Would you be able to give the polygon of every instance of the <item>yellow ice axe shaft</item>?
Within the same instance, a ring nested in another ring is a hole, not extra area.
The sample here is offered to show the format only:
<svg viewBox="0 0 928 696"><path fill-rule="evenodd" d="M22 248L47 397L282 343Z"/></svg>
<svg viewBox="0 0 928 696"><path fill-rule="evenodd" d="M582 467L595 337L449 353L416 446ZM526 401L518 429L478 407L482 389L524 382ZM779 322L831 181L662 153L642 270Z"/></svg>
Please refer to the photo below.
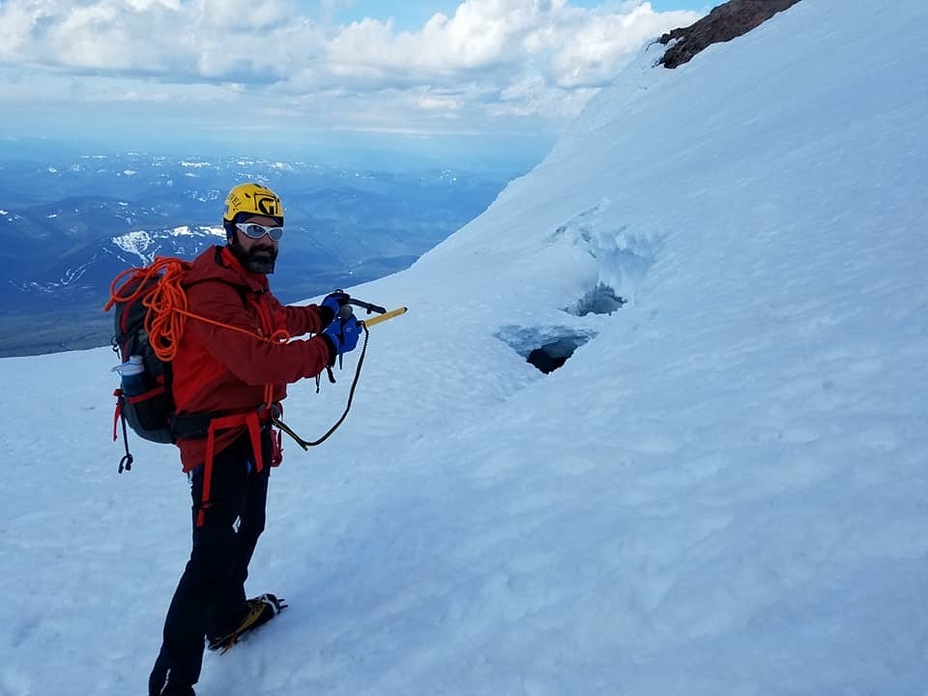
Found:
<svg viewBox="0 0 928 696"><path fill-rule="evenodd" d="M401 307L385 313L359 322L368 328L377 324L384 322L401 315L407 312L407 307Z"/></svg>

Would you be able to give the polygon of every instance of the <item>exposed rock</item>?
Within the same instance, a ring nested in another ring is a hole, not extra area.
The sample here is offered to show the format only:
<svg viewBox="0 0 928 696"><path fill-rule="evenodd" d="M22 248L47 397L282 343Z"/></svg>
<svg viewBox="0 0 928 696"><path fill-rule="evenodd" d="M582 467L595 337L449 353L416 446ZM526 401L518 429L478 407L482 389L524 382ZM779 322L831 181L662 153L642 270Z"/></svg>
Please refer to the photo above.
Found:
<svg viewBox="0 0 928 696"><path fill-rule="evenodd" d="M795 5L799 0L731 0L726 3L714 8L709 14L688 27L675 29L661 36L659 42L665 45L676 39L676 43L665 52L659 63L665 67L672 69L687 62L706 47L714 43L725 42L743 35L761 24L777 13Z"/></svg>

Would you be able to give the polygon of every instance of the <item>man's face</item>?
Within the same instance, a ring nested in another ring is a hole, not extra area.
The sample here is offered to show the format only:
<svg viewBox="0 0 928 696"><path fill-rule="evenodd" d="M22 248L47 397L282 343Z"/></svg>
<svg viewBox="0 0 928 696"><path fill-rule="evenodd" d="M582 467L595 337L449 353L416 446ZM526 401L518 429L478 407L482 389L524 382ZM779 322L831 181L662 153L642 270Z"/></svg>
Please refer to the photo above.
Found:
<svg viewBox="0 0 928 696"><path fill-rule="evenodd" d="M247 270L253 273L273 273L278 252L279 242L272 240L267 234L257 239L250 238L240 230L236 228L233 240L232 248ZM269 227L275 227L278 225L273 218L262 216L254 216L245 220L240 224L247 224L252 223Z"/></svg>

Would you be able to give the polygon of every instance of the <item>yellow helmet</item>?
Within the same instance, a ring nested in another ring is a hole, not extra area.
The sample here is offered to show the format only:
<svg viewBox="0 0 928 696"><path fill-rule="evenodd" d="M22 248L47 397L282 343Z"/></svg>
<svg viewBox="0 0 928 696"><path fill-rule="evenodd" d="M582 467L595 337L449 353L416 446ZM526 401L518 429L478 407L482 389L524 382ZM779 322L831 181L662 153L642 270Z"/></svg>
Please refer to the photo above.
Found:
<svg viewBox="0 0 928 696"><path fill-rule="evenodd" d="M280 199L272 190L265 186L254 182L249 182L235 186L229 191L225 203L224 222L232 224L240 220L239 216L264 216L274 218L279 225L283 226L283 209Z"/></svg>

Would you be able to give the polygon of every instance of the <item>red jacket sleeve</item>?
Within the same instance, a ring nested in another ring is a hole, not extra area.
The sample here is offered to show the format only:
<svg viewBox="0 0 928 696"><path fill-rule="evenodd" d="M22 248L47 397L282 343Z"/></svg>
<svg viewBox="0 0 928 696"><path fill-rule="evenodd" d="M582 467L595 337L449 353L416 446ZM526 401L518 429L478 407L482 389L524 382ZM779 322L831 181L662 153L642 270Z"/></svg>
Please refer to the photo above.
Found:
<svg viewBox="0 0 928 696"><path fill-rule="evenodd" d="M307 340L294 340L287 343L276 343L257 336L261 324L257 309L244 303L240 293L236 288L221 282L209 282L195 285L187 289L188 309L192 314L206 317L225 326L219 326L191 317L187 318L185 329L204 349L244 383L254 385L293 383L302 378L315 376L324 369L329 359L329 349L324 339L318 336ZM294 322L287 331L292 334L305 333L319 327L318 311L314 312L309 308L289 308L302 311L287 312L288 317ZM273 300L280 309L284 309L277 301Z"/></svg>
<svg viewBox="0 0 928 696"><path fill-rule="evenodd" d="M307 333L318 333L324 329L319 306L313 304L305 306L284 306L272 295L266 296L278 324L282 324L291 336L301 336Z"/></svg>

